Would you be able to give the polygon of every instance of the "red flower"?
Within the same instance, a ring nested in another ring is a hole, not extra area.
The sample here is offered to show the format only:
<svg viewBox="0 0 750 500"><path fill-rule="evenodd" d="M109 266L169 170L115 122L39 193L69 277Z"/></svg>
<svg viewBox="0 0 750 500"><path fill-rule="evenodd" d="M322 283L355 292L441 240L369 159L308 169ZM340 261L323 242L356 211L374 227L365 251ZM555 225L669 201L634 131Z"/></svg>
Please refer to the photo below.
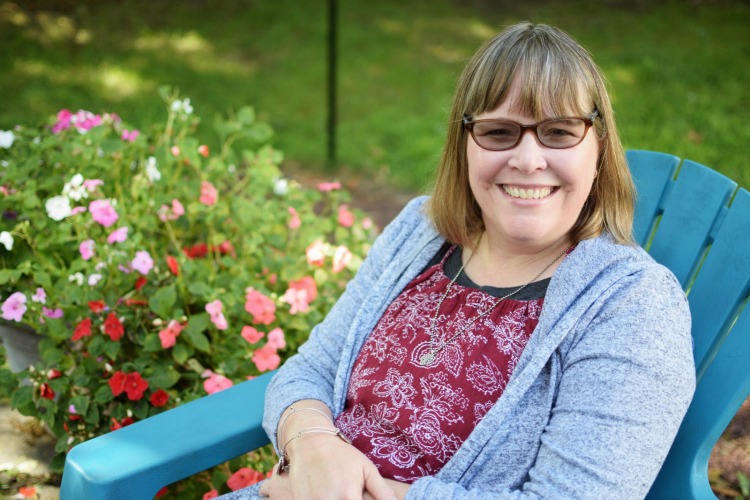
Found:
<svg viewBox="0 0 750 500"><path fill-rule="evenodd" d="M124 328L122 324L113 311L107 317L104 322L103 328L105 333L109 336L112 341L117 341L121 338L124 333Z"/></svg>
<svg viewBox="0 0 750 500"><path fill-rule="evenodd" d="M183 252L189 259L202 258L206 256L208 252L208 247L205 243L201 243L190 247L183 248Z"/></svg>
<svg viewBox="0 0 750 500"><path fill-rule="evenodd" d="M175 276L179 276L179 265L177 261L173 256L169 255L166 258L167 265L171 273Z"/></svg>
<svg viewBox="0 0 750 500"><path fill-rule="evenodd" d="M119 422L113 417L110 419L112 420L112 424L110 426L110 430L113 431L117 430L123 427L130 425L134 423L134 419L131 417L125 417Z"/></svg>
<svg viewBox="0 0 750 500"><path fill-rule="evenodd" d="M142 378L138 372L135 372L128 374L124 385L124 389L129 399L135 401L142 399L143 394L148 387L148 382Z"/></svg>
<svg viewBox="0 0 750 500"><path fill-rule="evenodd" d="M227 481L227 484L232 491L238 490L254 484L264 479L263 474L255 470L245 467L238 469Z"/></svg>
<svg viewBox="0 0 750 500"><path fill-rule="evenodd" d="M209 155L209 149L207 145L203 144L198 147L198 152L204 157L208 157Z"/></svg>
<svg viewBox="0 0 750 500"><path fill-rule="evenodd" d="M97 314L105 310L106 309L106 305L104 301L103 300L99 300L97 301L91 301L88 303L89 307L93 313Z"/></svg>
<svg viewBox="0 0 750 500"><path fill-rule="evenodd" d="M135 287L136 290L140 291L147 282L147 280L145 277L141 276L136 280Z"/></svg>
<svg viewBox="0 0 750 500"><path fill-rule="evenodd" d="M44 383L40 386L40 397L45 398L50 400L54 399L55 395L54 391L48 384Z"/></svg>
<svg viewBox="0 0 750 500"><path fill-rule="evenodd" d="M166 391L159 389L150 395L150 403L155 407L163 407L168 401L169 397Z"/></svg>
<svg viewBox="0 0 750 500"><path fill-rule="evenodd" d="M32 498L36 497L37 493L37 491L35 487L31 486L27 487L28 486L23 486L19 488L19 495L20 495L24 498Z"/></svg>
<svg viewBox="0 0 750 500"><path fill-rule="evenodd" d="M127 375L121 371L116 371L109 380L108 383L112 392L114 396L118 396L125 390L125 386Z"/></svg>
<svg viewBox="0 0 750 500"><path fill-rule="evenodd" d="M155 498L158 498L168 493L168 487L166 486L162 488L156 493Z"/></svg>
<svg viewBox="0 0 750 500"><path fill-rule="evenodd" d="M59 370L55 369L50 369L47 374L47 378L50 380L55 379L61 376L62 374L63 373Z"/></svg>
<svg viewBox="0 0 750 500"><path fill-rule="evenodd" d="M91 336L91 330L92 320L89 318L85 318L78 324L74 330L72 337L72 341L77 341L84 337Z"/></svg>
<svg viewBox="0 0 750 500"><path fill-rule="evenodd" d="M126 306L130 307L139 306L144 306L148 305L148 301L141 299L130 298L126 298L124 302Z"/></svg>
<svg viewBox="0 0 750 500"><path fill-rule="evenodd" d="M231 255L236 258L236 253L234 248L231 242L226 240L218 246L213 246L212 249L214 252L218 252L221 255Z"/></svg>

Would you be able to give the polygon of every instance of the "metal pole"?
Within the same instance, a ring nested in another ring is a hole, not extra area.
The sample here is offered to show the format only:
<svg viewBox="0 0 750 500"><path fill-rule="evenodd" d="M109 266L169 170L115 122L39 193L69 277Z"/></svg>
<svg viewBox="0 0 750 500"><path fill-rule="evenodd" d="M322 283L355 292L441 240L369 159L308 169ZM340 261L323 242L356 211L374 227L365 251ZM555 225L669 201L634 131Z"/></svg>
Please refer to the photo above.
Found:
<svg viewBox="0 0 750 500"><path fill-rule="evenodd" d="M337 0L328 0L328 63L328 106L327 129L327 163L329 168L333 168L336 163L336 132L337 110L337 81L336 77L337 69Z"/></svg>

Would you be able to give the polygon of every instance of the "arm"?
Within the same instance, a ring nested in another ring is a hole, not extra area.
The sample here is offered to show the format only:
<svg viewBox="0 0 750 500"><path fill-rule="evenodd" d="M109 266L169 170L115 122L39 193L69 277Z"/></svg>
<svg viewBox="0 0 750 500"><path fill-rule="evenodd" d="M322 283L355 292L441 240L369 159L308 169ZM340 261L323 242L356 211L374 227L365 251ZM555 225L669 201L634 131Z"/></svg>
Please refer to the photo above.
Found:
<svg viewBox="0 0 750 500"><path fill-rule="evenodd" d="M589 320L582 323L566 350L558 350L555 355L561 371L554 407L540 440L540 447L525 483L516 489L499 491L492 486L492 471L471 471L475 477L463 477L461 481L471 481L469 487L442 479L441 475L421 479L413 484L407 498L518 498L641 498L646 495L668 451L692 396L695 380L691 346L689 312L684 295L673 277L660 269L652 269L621 279L592 307L597 309Z"/></svg>

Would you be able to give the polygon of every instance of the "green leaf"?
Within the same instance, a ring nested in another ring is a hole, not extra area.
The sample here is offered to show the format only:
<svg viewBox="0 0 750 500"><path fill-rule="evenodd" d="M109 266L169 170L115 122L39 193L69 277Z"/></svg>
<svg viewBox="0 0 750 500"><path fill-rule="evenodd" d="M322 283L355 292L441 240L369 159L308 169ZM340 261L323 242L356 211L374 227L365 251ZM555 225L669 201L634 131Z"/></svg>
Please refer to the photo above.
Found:
<svg viewBox="0 0 750 500"><path fill-rule="evenodd" d="M174 286L172 285L159 289L149 300L149 306L151 310L162 318L167 319L171 317L172 308L176 301L177 295Z"/></svg>
<svg viewBox="0 0 750 500"><path fill-rule="evenodd" d="M27 408L29 405L33 405L33 390L31 386L27 385L28 386L22 386L16 390L13 394L11 398L11 406L17 409L23 413L23 409Z"/></svg>
<svg viewBox="0 0 750 500"><path fill-rule="evenodd" d="M81 415L85 415L88 411L90 403L90 397L84 396L78 395L80 396L75 396L70 400L71 404L75 407L77 414Z"/></svg>
<svg viewBox="0 0 750 500"><path fill-rule="evenodd" d="M166 389L171 387L179 381L180 375L173 367L168 367L165 369L156 368L160 371L149 377L147 377L150 387L154 389Z"/></svg>
<svg viewBox="0 0 750 500"><path fill-rule="evenodd" d="M105 341L104 346L104 353L108 356L110 360L115 360L120 350L121 346L120 342L114 341Z"/></svg>
<svg viewBox="0 0 750 500"><path fill-rule="evenodd" d="M207 337L202 333L208 326L209 322L209 318L207 314L203 313L201 314L194 315L189 319L188 324L184 331L192 344L195 348L206 353L210 351L210 344Z"/></svg>
<svg viewBox="0 0 750 500"><path fill-rule="evenodd" d="M206 283L202 282L192 282L188 287L188 291L192 294L199 297L206 298L210 296L212 292L212 288L207 285Z"/></svg>
<svg viewBox="0 0 750 500"><path fill-rule="evenodd" d="M161 345L161 341L157 333L152 333L145 336L143 347L144 352L157 352L163 349Z"/></svg>
<svg viewBox="0 0 750 500"><path fill-rule="evenodd" d="M174 360L179 364L183 364L190 357L191 353L188 347L181 343L177 343L173 348L172 353Z"/></svg>
<svg viewBox="0 0 750 500"><path fill-rule="evenodd" d="M249 125L255 122L255 118L256 116L254 108L250 106L244 106L238 110L237 115L237 120L244 125Z"/></svg>
<svg viewBox="0 0 750 500"><path fill-rule="evenodd" d="M113 400L114 396L108 384L99 388L96 393L94 397L94 402L98 404L104 404L109 402Z"/></svg>
<svg viewBox="0 0 750 500"><path fill-rule="evenodd" d="M55 365L61 362L64 357L64 353L62 350L55 347L48 347L43 350L42 349L40 354L43 362L48 365Z"/></svg>

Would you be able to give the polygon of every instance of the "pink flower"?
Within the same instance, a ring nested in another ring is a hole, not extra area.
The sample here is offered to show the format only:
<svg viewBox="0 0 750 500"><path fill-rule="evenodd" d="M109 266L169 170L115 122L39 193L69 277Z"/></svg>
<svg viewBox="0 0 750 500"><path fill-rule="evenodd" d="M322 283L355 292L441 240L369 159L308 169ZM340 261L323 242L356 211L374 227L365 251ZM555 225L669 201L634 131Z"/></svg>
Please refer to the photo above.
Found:
<svg viewBox="0 0 750 500"><path fill-rule="evenodd" d="M345 227L350 227L353 225L355 218L353 213L348 210L348 205L341 205L338 209L338 220L339 224Z"/></svg>
<svg viewBox="0 0 750 500"><path fill-rule="evenodd" d="M222 312L223 308L223 303L218 299L209 303L204 307L209 314L211 320L219 330L223 330L227 329L228 325L226 320Z"/></svg>
<svg viewBox="0 0 750 500"><path fill-rule="evenodd" d="M263 474L255 470L245 467L239 469L227 480L227 484L232 491L236 491L257 483L265 478Z"/></svg>
<svg viewBox="0 0 750 500"><path fill-rule="evenodd" d="M154 266L154 262L150 255L147 251L138 251L135 256L131 263L132 268L139 272L143 275L147 275Z"/></svg>
<svg viewBox="0 0 750 500"><path fill-rule="evenodd" d="M103 185L105 181L98 179L93 179L91 180L84 180L83 183L83 187L87 189L90 192L94 192L99 185Z"/></svg>
<svg viewBox="0 0 750 500"><path fill-rule="evenodd" d="M42 311L43 315L51 319L58 319L62 317L63 317L63 310L59 308L54 310L43 306Z"/></svg>
<svg viewBox="0 0 750 500"><path fill-rule="evenodd" d="M264 334L260 332L251 326L244 326L241 332L241 336L250 344L255 344L263 338Z"/></svg>
<svg viewBox="0 0 750 500"><path fill-rule="evenodd" d="M138 130L129 131L125 128L122 133L122 140L133 142L136 140L140 133Z"/></svg>
<svg viewBox="0 0 750 500"><path fill-rule="evenodd" d="M223 305L221 301L217 299L217 300L210 302L205 306L205 310L212 316L221 313L223 309Z"/></svg>
<svg viewBox="0 0 750 500"><path fill-rule="evenodd" d="M68 109L63 109L57 113L57 121L52 129L52 134L57 134L62 131L68 129L70 125L72 114Z"/></svg>
<svg viewBox="0 0 750 500"><path fill-rule="evenodd" d="M308 311L309 303L317 297L317 288L315 282L312 277L306 276L299 280L290 282L287 290L281 300L291 305L290 311L291 315Z"/></svg>
<svg viewBox="0 0 750 500"><path fill-rule="evenodd" d="M207 145L203 144L198 147L198 152L201 156L206 157L210 156L209 155L209 148Z"/></svg>
<svg viewBox="0 0 750 500"><path fill-rule="evenodd" d="M172 206L162 205L159 210L158 213L159 218L163 221L170 220L176 220L185 213L184 207L178 199L172 199Z"/></svg>
<svg viewBox="0 0 750 500"><path fill-rule="evenodd" d="M259 371L263 372L276 369L280 363L280 358L276 352L276 349L272 346L267 344L267 345L253 352L252 359Z"/></svg>
<svg viewBox="0 0 750 500"><path fill-rule="evenodd" d="M267 344L275 349L282 349L286 347L284 333L281 329L277 327L272 330L268 333L268 340Z"/></svg>
<svg viewBox="0 0 750 500"><path fill-rule="evenodd" d="M346 246L342 245L337 247L334 254L332 270L335 274L341 271L352 261L352 253Z"/></svg>
<svg viewBox="0 0 750 500"><path fill-rule="evenodd" d="M117 229L110 234L107 239L107 242L111 245L115 243L122 243L127 239L129 228L125 226Z"/></svg>
<svg viewBox="0 0 750 500"><path fill-rule="evenodd" d="M119 216L108 200L98 200L92 201L89 205L89 210L91 213L93 219L104 227L108 227L115 223Z"/></svg>
<svg viewBox="0 0 750 500"><path fill-rule="evenodd" d="M90 260L94 256L95 250L95 244L94 240L90 239L82 242L79 246L79 251L83 260Z"/></svg>
<svg viewBox="0 0 750 500"><path fill-rule="evenodd" d="M267 325L271 323L275 320L275 304L272 300L261 293L249 287L246 291L246 295L245 310L253 316L253 324L263 324Z"/></svg>
<svg viewBox="0 0 750 500"><path fill-rule="evenodd" d="M374 224L372 219L369 217L365 217L362 222L362 228L365 229L370 229L372 228Z"/></svg>
<svg viewBox="0 0 750 500"><path fill-rule="evenodd" d="M217 490L215 489L211 489L203 495L202 500L211 500L218 497L219 495Z"/></svg>
<svg viewBox="0 0 750 500"><path fill-rule="evenodd" d="M175 157L180 155L180 149L179 147L175 145L176 146L172 146L170 150L172 155L175 156Z"/></svg>
<svg viewBox="0 0 750 500"><path fill-rule="evenodd" d="M227 378L221 375L214 373L210 370L206 370L202 376L207 377L203 385L206 392L210 395L233 386L233 382Z"/></svg>
<svg viewBox="0 0 750 500"><path fill-rule="evenodd" d="M27 298L22 292L15 292L8 297L4 302L2 306L2 317L6 320L20 322L27 309L26 305Z"/></svg>
<svg viewBox="0 0 750 500"><path fill-rule="evenodd" d="M288 207L288 211L290 214L290 218L287 226L291 229L296 229L300 227L301 223L299 216L295 208L291 207Z"/></svg>
<svg viewBox="0 0 750 500"><path fill-rule="evenodd" d="M43 304L47 303L46 302L46 293L44 289L40 287L39 286L36 290L35 294L31 297L32 301Z"/></svg>
<svg viewBox="0 0 750 500"><path fill-rule="evenodd" d="M71 215L76 215L87 211L86 207L82 206L76 206L78 207L73 207L71 210Z"/></svg>
<svg viewBox="0 0 750 500"><path fill-rule="evenodd" d="M322 192L327 192L335 190L341 189L341 184L338 182L323 182L318 184L317 189Z"/></svg>
<svg viewBox="0 0 750 500"><path fill-rule="evenodd" d="M217 202L218 196L218 192L214 185L206 180L201 183L201 192L199 200L202 204L209 206L213 205Z"/></svg>
<svg viewBox="0 0 750 500"><path fill-rule="evenodd" d="M319 267L323 266L325 257L324 250L324 243L320 240L316 240L306 248L306 256L308 264L310 265Z"/></svg>
<svg viewBox="0 0 750 500"><path fill-rule="evenodd" d="M177 336L179 336L184 327L184 326L175 320L171 320L165 329L160 331L158 335L160 339L162 347L166 349L175 346Z"/></svg>

